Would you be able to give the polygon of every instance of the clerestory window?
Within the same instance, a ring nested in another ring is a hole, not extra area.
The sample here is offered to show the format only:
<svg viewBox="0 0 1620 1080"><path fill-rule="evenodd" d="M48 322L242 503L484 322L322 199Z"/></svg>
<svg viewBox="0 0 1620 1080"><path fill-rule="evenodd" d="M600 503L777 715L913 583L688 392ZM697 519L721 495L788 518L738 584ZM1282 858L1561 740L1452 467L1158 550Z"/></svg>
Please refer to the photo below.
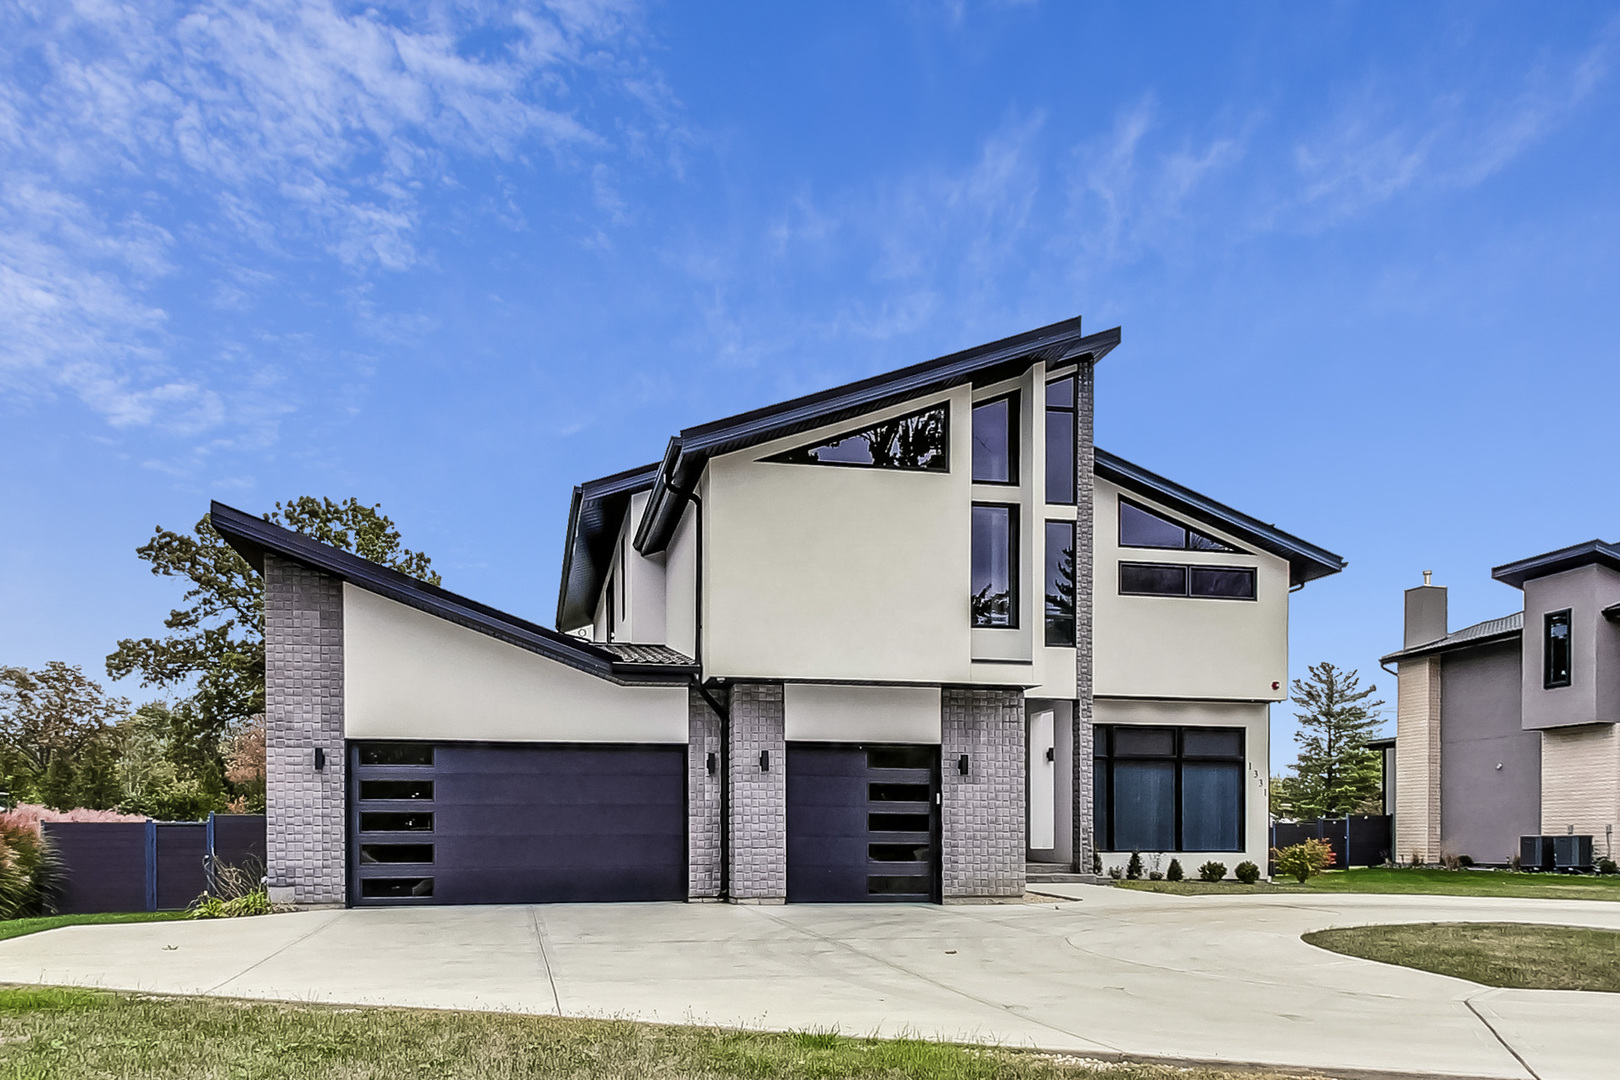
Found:
<svg viewBox="0 0 1620 1080"><path fill-rule="evenodd" d="M949 472L949 407L942 403L907 415L878 422L817 443L797 448L762 459L767 462L937 472Z"/></svg>
<svg viewBox="0 0 1620 1080"><path fill-rule="evenodd" d="M1213 538L1122 498L1119 503L1119 546L1233 553L1235 549Z"/></svg>

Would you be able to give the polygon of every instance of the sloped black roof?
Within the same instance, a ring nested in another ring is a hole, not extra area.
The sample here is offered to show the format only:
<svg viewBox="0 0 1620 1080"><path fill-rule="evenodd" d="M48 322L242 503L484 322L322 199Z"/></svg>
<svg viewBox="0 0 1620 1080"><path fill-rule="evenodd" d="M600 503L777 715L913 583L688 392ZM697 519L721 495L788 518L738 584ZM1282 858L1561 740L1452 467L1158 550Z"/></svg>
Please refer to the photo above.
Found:
<svg viewBox="0 0 1620 1080"><path fill-rule="evenodd" d="M656 654L620 654L608 648L550 629L498 610L215 501L211 504L210 521L214 529L262 575L267 552L324 572L356 586L609 681L628 685L684 683L700 671L695 662L670 649L662 649Z"/></svg>
<svg viewBox="0 0 1620 1080"><path fill-rule="evenodd" d="M1596 539L1500 566L1492 569L1492 578L1521 589L1526 581L1591 564L1605 565L1614 569L1620 569L1620 546Z"/></svg>
<svg viewBox="0 0 1620 1080"><path fill-rule="evenodd" d="M1523 611L1485 621L1448 633L1435 641L1423 643L1388 654L1380 659L1381 664L1510 640L1521 637L1523 625Z"/></svg>

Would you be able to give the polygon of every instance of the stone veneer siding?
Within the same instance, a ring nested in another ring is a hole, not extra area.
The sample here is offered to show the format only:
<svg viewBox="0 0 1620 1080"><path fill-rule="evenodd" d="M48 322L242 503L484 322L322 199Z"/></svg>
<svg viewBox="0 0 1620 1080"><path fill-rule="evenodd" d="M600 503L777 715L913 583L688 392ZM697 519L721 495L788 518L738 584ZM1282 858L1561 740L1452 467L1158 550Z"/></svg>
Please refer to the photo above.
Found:
<svg viewBox="0 0 1620 1080"><path fill-rule="evenodd" d="M1438 655L1400 661L1398 665L1396 760L1396 791L1395 850L1391 856L1400 863L1415 859L1426 864L1440 861L1441 809L1441 659Z"/></svg>
<svg viewBox="0 0 1620 1080"><path fill-rule="evenodd" d="M302 905L343 904L346 886L343 625L343 585L337 578L267 553L264 568L265 600L267 869L272 898ZM315 749L326 752L324 769L315 770Z"/></svg>
<svg viewBox="0 0 1620 1080"><path fill-rule="evenodd" d="M1025 886L1025 758L1023 693L1013 690L946 688L942 692L941 767L942 898L947 902L986 898L1021 897ZM959 771L959 758L966 753L969 763L966 776Z"/></svg>
<svg viewBox="0 0 1620 1080"><path fill-rule="evenodd" d="M1592 835L1595 857L1612 857L1607 827L1620 831L1620 724L1604 723L1542 730L1541 735L1541 831L1545 836L1570 833Z"/></svg>
<svg viewBox="0 0 1620 1080"><path fill-rule="evenodd" d="M1095 362L1082 358L1076 371L1076 498L1075 553L1076 700L1073 712L1072 801L1072 858L1077 872L1092 873L1096 846L1094 834L1094 666L1093 662L1094 602L1094 579L1095 459L1094 434Z"/></svg>
<svg viewBox="0 0 1620 1080"><path fill-rule="evenodd" d="M721 895L722 778L719 771L722 745L722 726L720 718L701 693L694 687L689 692L688 795L688 839L689 899L715 899ZM710 692L724 706L725 690L714 690ZM715 754L716 771L710 775L707 759Z"/></svg>
<svg viewBox="0 0 1620 1080"><path fill-rule="evenodd" d="M738 683L731 689L729 767L730 795L729 896L734 902L785 902L787 881L786 814L786 759L784 697L782 684ZM761 769L761 752L769 752L768 767Z"/></svg>

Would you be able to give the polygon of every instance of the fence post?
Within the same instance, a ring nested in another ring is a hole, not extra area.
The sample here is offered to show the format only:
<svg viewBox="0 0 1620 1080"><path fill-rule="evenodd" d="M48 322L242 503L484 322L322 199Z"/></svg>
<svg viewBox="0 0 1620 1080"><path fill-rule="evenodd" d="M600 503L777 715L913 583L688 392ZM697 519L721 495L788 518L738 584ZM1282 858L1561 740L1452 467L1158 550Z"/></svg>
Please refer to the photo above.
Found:
<svg viewBox="0 0 1620 1080"><path fill-rule="evenodd" d="M146 821L145 881L146 911L157 911L157 822L149 816Z"/></svg>
<svg viewBox="0 0 1620 1080"><path fill-rule="evenodd" d="M1351 850L1351 815L1346 812L1345 821L1345 865L1343 869L1348 870L1353 862Z"/></svg>

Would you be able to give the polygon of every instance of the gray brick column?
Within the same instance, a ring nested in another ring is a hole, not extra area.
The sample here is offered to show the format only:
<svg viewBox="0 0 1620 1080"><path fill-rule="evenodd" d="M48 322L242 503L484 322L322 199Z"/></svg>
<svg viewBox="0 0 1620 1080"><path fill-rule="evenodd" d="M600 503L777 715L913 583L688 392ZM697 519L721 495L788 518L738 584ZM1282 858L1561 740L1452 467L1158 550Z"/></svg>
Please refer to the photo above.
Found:
<svg viewBox="0 0 1620 1080"><path fill-rule="evenodd" d="M1091 873L1096 846L1093 809L1094 685L1093 676L1095 464L1094 441L1094 361L1082 357L1076 373L1076 509L1075 548L1076 700L1073 723L1072 837L1074 867L1080 873Z"/></svg>
<svg viewBox="0 0 1620 1080"><path fill-rule="evenodd" d="M265 567L267 873L273 899L304 905L342 904L345 899L345 774L342 583L336 578L267 553ZM315 770L315 749L325 751L324 769Z"/></svg>
<svg viewBox="0 0 1620 1080"><path fill-rule="evenodd" d="M699 691L693 687L689 692L688 832L689 899L718 899L721 885L721 776L719 772L721 753L722 727L720 719ZM724 705L725 690L713 690L712 694ZM716 770L711 775L708 765L710 755L714 755Z"/></svg>
<svg viewBox="0 0 1620 1080"><path fill-rule="evenodd" d="M942 692L941 767L942 795L942 897L947 903L1022 896L1025 884L1025 774L1023 693L1015 690L945 688ZM959 770L960 756L968 755L968 773Z"/></svg>
<svg viewBox="0 0 1620 1080"><path fill-rule="evenodd" d="M783 687L779 684L743 684L732 686L729 759L730 801L729 889L732 901L745 903L782 903L786 896L786 766ZM769 754L764 769L761 765L761 753Z"/></svg>

